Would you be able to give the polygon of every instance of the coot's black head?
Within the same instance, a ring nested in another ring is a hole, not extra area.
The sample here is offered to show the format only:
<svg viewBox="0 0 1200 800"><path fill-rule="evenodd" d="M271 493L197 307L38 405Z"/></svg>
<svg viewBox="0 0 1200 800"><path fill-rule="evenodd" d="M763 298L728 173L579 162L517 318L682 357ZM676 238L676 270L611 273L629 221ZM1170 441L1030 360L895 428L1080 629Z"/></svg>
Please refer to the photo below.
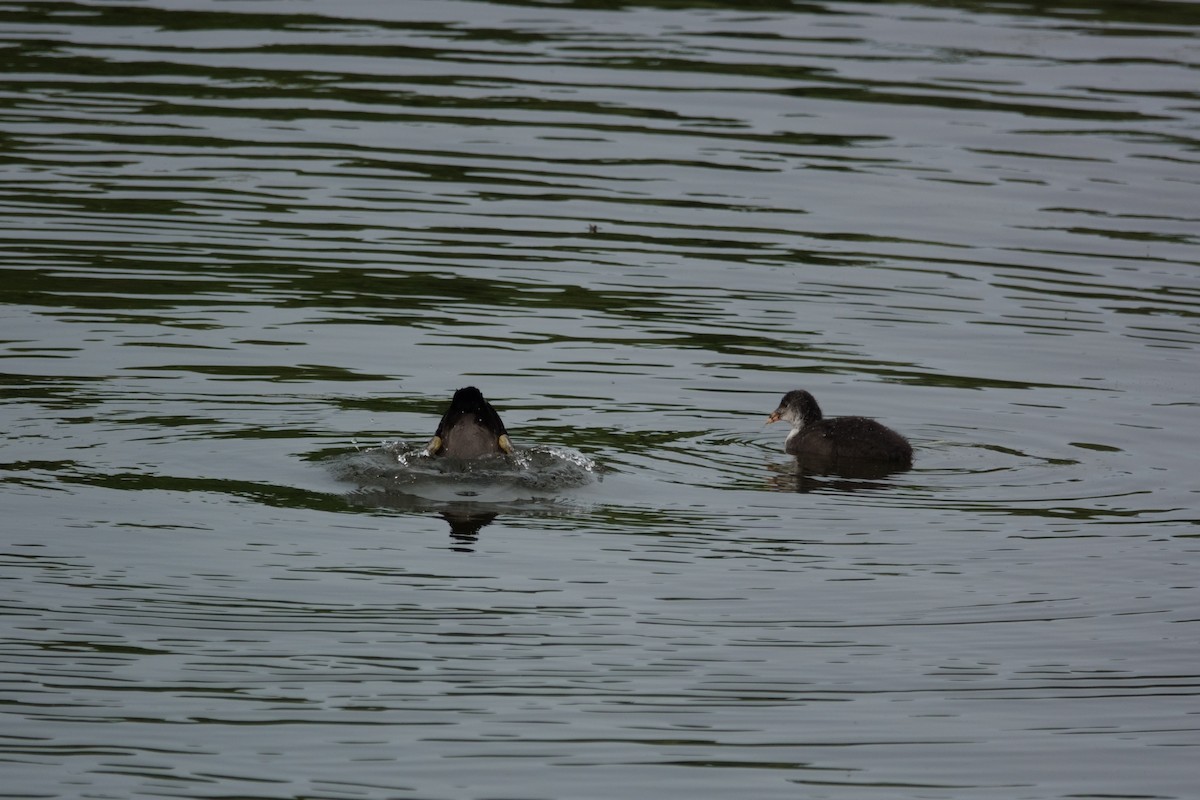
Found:
<svg viewBox="0 0 1200 800"><path fill-rule="evenodd" d="M821 410L814 397L808 392L804 390L793 390L786 393L781 400L779 406L768 418L768 423L784 420L796 427L821 420L823 415Z"/></svg>

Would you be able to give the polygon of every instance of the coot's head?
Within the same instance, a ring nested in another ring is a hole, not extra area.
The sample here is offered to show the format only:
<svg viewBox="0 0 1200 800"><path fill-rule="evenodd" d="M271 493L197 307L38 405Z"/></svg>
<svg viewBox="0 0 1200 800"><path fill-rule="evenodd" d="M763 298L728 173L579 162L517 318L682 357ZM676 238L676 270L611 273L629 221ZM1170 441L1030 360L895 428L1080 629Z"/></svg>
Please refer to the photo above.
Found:
<svg viewBox="0 0 1200 800"><path fill-rule="evenodd" d="M806 424L822 420L822 412L814 397L808 392L804 390L791 390L783 396L777 409L768 416L767 425L781 420L788 422L795 428L799 428Z"/></svg>

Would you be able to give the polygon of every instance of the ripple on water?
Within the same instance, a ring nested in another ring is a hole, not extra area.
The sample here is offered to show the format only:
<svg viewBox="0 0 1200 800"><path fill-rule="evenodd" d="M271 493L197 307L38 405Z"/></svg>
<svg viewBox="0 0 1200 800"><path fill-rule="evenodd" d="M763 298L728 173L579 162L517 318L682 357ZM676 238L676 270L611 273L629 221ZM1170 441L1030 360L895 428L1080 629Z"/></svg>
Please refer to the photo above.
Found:
<svg viewBox="0 0 1200 800"><path fill-rule="evenodd" d="M378 505L408 509L430 509L453 503L505 504L526 501L552 501L563 491L583 486L597 479L601 471L597 463L583 454L566 448L537 445L518 449L510 456L496 456L467 461L430 457L422 447L414 447L403 441L390 441L377 446L335 457L328 462L333 475L340 480L357 484L351 495L352 500L367 505Z"/></svg>

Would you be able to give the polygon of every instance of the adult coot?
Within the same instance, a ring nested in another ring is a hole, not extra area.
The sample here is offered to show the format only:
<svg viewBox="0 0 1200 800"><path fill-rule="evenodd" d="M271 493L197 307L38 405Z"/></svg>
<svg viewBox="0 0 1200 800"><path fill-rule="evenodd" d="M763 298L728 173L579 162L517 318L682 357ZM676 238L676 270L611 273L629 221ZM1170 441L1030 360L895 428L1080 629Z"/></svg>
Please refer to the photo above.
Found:
<svg viewBox="0 0 1200 800"><path fill-rule="evenodd" d="M476 387L468 386L456 391L433 436L425 450L426 454L461 459L472 459L484 456L513 453L513 448L499 414Z"/></svg>

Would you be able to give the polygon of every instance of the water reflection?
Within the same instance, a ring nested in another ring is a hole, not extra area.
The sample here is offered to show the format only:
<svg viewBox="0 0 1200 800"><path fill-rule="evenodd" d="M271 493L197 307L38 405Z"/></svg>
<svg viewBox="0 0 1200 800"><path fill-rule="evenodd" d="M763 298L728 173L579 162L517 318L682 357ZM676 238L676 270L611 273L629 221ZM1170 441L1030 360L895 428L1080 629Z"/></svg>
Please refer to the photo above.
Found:
<svg viewBox="0 0 1200 800"><path fill-rule="evenodd" d="M450 536L457 544L456 550L471 551L473 546L478 539L480 530L498 517L498 512L481 510L466 503L444 509L438 513L450 526Z"/></svg>
<svg viewBox="0 0 1200 800"><path fill-rule="evenodd" d="M850 492L886 490L897 485L885 479L906 472L912 467L873 463L839 462L835 459L795 458L789 462L768 464L767 468L772 474L768 479L768 486L775 491L802 493L824 491Z"/></svg>
<svg viewBox="0 0 1200 800"><path fill-rule="evenodd" d="M435 513L449 524L451 537L466 550L478 539L479 531L502 514L539 515L564 513L562 494L600 478L600 465L583 454L562 447L536 446L516 448L512 456L495 456L466 460L432 457L400 440L372 448L333 456L325 464L337 480L357 485L345 498L353 506L426 514Z"/></svg>
<svg viewBox="0 0 1200 800"><path fill-rule="evenodd" d="M522 514L545 513L545 507L534 508L523 504L498 504L463 501L439 501L402 491L377 487L357 489L344 496L351 506L369 509L384 509L424 515L435 514L449 524L450 536L454 543L454 549L465 552L471 552L481 530L503 514L518 515Z"/></svg>

